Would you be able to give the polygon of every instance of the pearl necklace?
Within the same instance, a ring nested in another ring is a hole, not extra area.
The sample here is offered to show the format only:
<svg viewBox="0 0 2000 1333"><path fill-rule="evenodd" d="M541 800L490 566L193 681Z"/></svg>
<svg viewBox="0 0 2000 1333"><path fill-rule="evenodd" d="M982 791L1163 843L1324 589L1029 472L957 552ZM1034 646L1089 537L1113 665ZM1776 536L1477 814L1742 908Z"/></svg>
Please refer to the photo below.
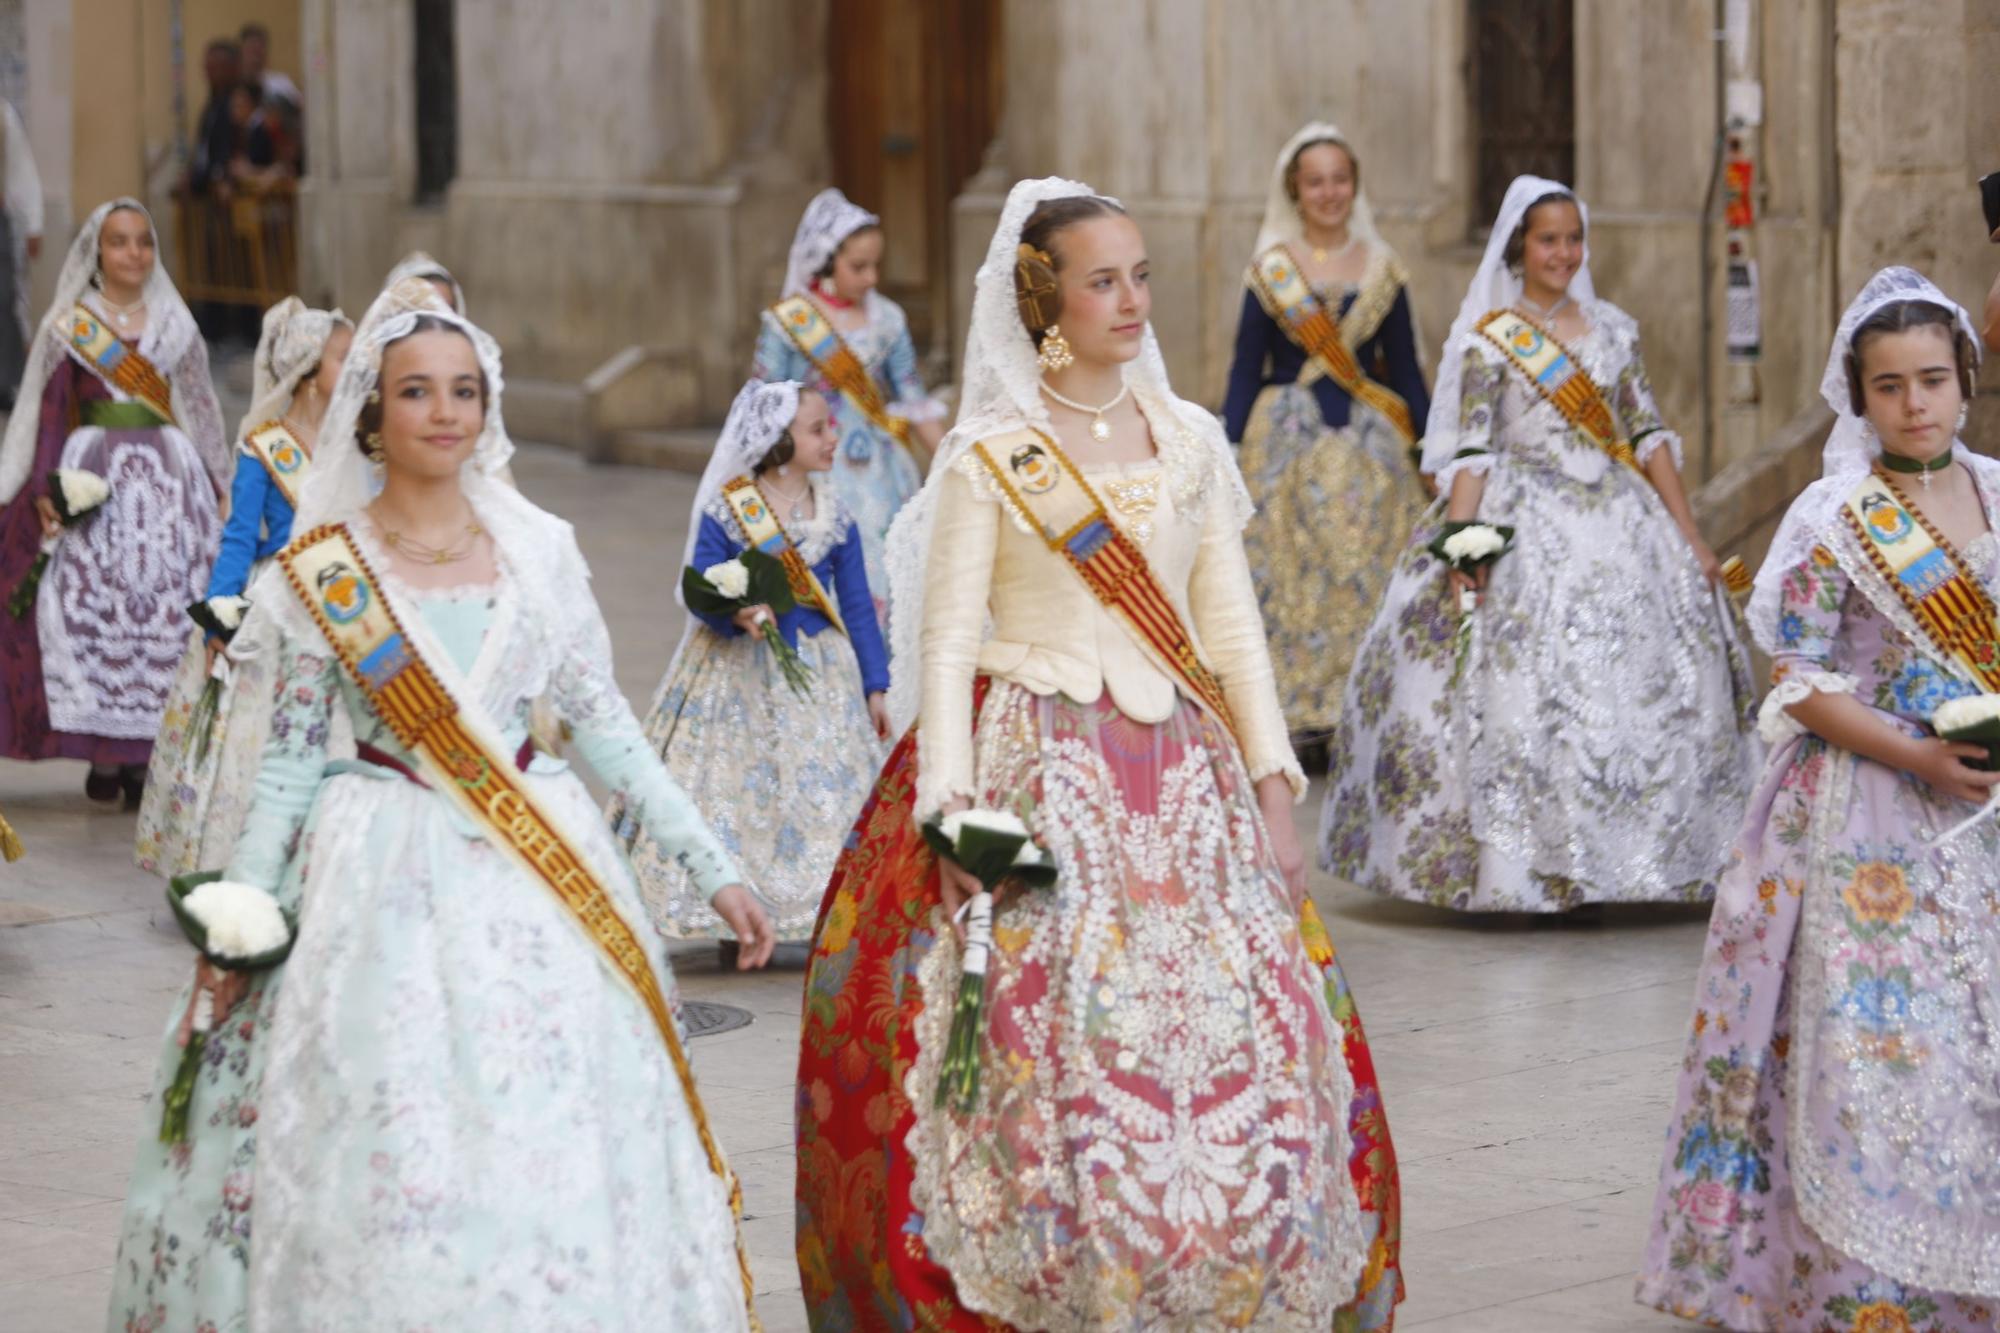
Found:
<svg viewBox="0 0 2000 1333"><path fill-rule="evenodd" d="M1054 389L1044 381L1039 381L1039 387L1051 400L1078 413L1092 415L1092 420L1088 429L1092 438L1101 443L1109 439L1111 431L1104 414L1119 405L1129 393L1130 387L1129 382L1121 382L1121 387L1114 397L1100 406L1088 405L1066 397Z"/></svg>
<svg viewBox="0 0 2000 1333"><path fill-rule="evenodd" d="M1552 325L1560 311L1571 304L1568 294L1559 295L1556 300L1546 308L1541 307L1523 292L1517 299L1516 303L1529 318L1547 331L1553 331Z"/></svg>
<svg viewBox="0 0 2000 1333"><path fill-rule="evenodd" d="M768 477L758 478L758 484L762 487L767 488L773 497L785 500L789 505L788 520L795 523L803 522L808 518L804 503L810 492L811 486L809 478L796 494L784 490Z"/></svg>
<svg viewBox="0 0 2000 1333"><path fill-rule="evenodd" d="M98 296L108 316L119 328L121 333L128 328L133 319L146 307L147 302L142 293L139 300L126 306L113 302L100 288Z"/></svg>
<svg viewBox="0 0 2000 1333"><path fill-rule="evenodd" d="M1343 257L1352 252L1361 238L1350 230L1349 239L1335 250L1316 246L1309 246L1314 263L1325 264L1331 257L1338 256Z"/></svg>

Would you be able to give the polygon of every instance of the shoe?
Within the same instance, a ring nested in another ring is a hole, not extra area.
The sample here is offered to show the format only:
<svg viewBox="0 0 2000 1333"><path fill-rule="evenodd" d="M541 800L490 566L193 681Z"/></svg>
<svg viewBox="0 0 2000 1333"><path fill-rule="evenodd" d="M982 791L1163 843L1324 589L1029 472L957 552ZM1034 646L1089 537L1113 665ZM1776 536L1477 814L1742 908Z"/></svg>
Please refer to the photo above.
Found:
<svg viewBox="0 0 2000 1333"><path fill-rule="evenodd" d="M121 770L120 781L124 798L124 809L128 812L136 812L141 804L146 783L147 771L144 766L128 765Z"/></svg>
<svg viewBox="0 0 2000 1333"><path fill-rule="evenodd" d="M93 801L106 803L117 801L121 794L121 773L117 770L101 771L93 767L87 775L84 789L87 798Z"/></svg>

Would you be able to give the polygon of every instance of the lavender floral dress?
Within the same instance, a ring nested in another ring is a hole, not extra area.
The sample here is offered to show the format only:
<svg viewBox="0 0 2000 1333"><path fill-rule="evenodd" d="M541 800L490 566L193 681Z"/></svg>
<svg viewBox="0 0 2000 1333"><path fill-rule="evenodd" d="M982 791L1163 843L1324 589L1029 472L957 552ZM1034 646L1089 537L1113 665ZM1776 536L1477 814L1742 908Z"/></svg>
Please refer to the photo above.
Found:
<svg viewBox="0 0 2000 1333"><path fill-rule="evenodd" d="M1466 911L1561 912L1587 902L1701 900L1710 894L1757 770L1748 660L1720 591L1710 586L1652 484L1572 426L1487 339L1473 332L1447 351L1463 358L1462 438L1487 452L1439 474L1447 494L1451 470L1468 465L1486 473L1480 518L1517 528L1513 549L1494 565L1461 672L1454 640L1461 620L1442 565L1426 549L1443 525L1445 501L1433 504L1404 549L1349 676L1333 742L1320 838L1320 865L1373 892ZM1679 444L1661 425L1630 316L1599 300L1586 306L1592 328L1569 346L1642 455Z"/></svg>
<svg viewBox="0 0 2000 1333"><path fill-rule="evenodd" d="M1915 736L1943 700L1978 691L1949 659L1925 649L1913 621L1845 530L1825 529L1821 543L1785 577L1766 734L1784 741L1772 755L1716 900L1637 1298L1716 1328L1851 1333L1969 1333L1993 1330L2000 1305L2000 976L2000 834L1989 819L1940 851L1926 841L1972 812L1905 773L1832 747L1780 711L1815 690L1852 693L1886 725ZM2000 546L1989 533L1964 552L1989 594L2000 593ZM1990 524L2000 528L2000 465L1976 467ZM1852 474L1816 484L1851 489L1860 478Z"/></svg>

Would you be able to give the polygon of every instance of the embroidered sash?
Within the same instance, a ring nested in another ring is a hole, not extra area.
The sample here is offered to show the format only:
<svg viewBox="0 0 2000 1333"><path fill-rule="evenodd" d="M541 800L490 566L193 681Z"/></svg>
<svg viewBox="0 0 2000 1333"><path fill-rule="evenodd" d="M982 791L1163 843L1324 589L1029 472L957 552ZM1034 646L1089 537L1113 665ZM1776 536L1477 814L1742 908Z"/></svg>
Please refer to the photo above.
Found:
<svg viewBox="0 0 2000 1333"><path fill-rule="evenodd" d="M1309 285L1288 249L1281 243L1257 258L1250 267L1250 278L1266 309L1276 318L1289 337L1311 356L1315 365L1352 397L1362 401L1388 419L1408 445L1417 440L1408 406L1400 395L1366 377L1329 309Z"/></svg>
<svg viewBox="0 0 2000 1333"><path fill-rule="evenodd" d="M907 447L910 434L909 423L890 414L874 378L818 308L804 296L793 296L776 303L771 309L781 327L830 384L867 416L869 420Z"/></svg>
<svg viewBox="0 0 2000 1333"><path fill-rule="evenodd" d="M2000 629L1994 604L1955 550L1918 514L1905 503L1891 482L1872 471L1853 490L1841 511L1865 555L1913 617L1936 651L1962 665L1986 692L2000 692Z"/></svg>
<svg viewBox="0 0 2000 1333"><path fill-rule="evenodd" d="M1201 659L1192 638L1140 549L1112 520L1099 496L1054 440L1035 429L1023 429L974 443L973 449L1014 506L1034 524L1050 549L1074 570L1099 602L1125 623L1145 650L1189 690L1190 695L1234 735L1234 725L1221 682Z"/></svg>
<svg viewBox="0 0 2000 1333"><path fill-rule="evenodd" d="M1478 325L1478 331L1499 348L1544 399L1554 404L1562 415L1616 460L1642 472L1630 442L1625 439L1604 396L1579 363L1557 338L1511 310L1498 310L1487 315Z"/></svg>
<svg viewBox="0 0 2000 1333"><path fill-rule="evenodd" d="M119 392L151 409L159 418L158 425L174 424L170 383L151 362L119 338L97 314L81 303L73 309L70 325L69 344L72 351L90 370Z"/></svg>
<svg viewBox="0 0 2000 1333"><path fill-rule="evenodd" d="M845 635L847 631L836 604L779 524L751 478L740 476L724 484L722 493L755 548L778 559L784 567L794 596L824 614L836 630Z"/></svg>
<svg viewBox="0 0 2000 1333"><path fill-rule="evenodd" d="M290 430L278 420L266 422L249 432L243 443L244 449L264 466L271 480L289 505L297 507L297 484L310 458Z"/></svg>
<svg viewBox="0 0 2000 1333"><path fill-rule="evenodd" d="M741 1219L741 1190L712 1138L671 1010L641 942L581 855L565 841L560 825L526 787L514 762L480 716L465 710L418 651L344 524L329 524L297 537L278 557L295 592L372 709L415 756L431 788L454 802L518 867L545 885L599 950L608 968L639 996L669 1054L713 1172L729 1186L733 1213ZM738 1250L747 1308L753 1288L739 1238Z"/></svg>

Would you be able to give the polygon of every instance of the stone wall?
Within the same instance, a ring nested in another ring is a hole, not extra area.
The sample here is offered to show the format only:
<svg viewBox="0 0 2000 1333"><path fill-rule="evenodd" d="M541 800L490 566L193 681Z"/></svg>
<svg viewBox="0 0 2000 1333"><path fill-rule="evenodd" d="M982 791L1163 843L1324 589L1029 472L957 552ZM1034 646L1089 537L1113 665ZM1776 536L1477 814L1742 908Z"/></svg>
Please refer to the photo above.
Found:
<svg viewBox="0 0 2000 1333"><path fill-rule="evenodd" d="M305 0L309 47L334 74L316 102L305 284L358 310L372 296L383 272L408 248L429 248L465 282L477 317L508 349L510 378L571 390L622 348L648 347L661 371L651 415L662 424L719 419L747 370L757 313L776 291L796 214L826 175L821 9L780 0L691 0L552 6L530 0L485 0L473 22L462 4L456 40L459 87L458 176L440 206L414 205L413 22L408 0ZM558 434L574 414L549 420Z"/></svg>

